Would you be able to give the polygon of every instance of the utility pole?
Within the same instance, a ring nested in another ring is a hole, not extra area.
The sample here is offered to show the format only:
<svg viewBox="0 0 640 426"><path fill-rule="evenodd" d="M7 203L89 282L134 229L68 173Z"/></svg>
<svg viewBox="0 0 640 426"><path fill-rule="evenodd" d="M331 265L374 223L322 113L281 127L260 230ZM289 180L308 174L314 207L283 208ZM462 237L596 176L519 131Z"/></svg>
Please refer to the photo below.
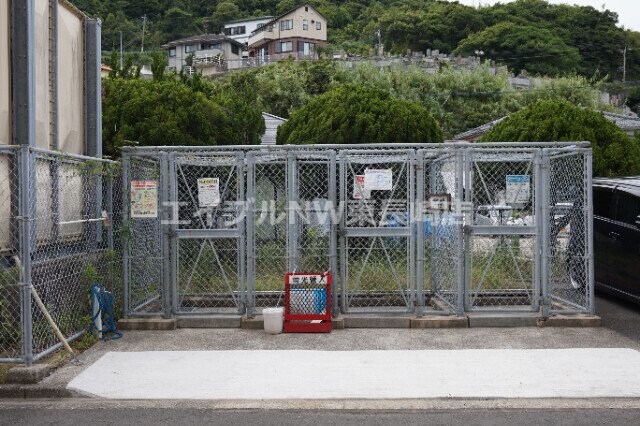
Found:
<svg viewBox="0 0 640 426"><path fill-rule="evenodd" d="M626 45L623 51L623 80L622 78L623 83L626 83L626 72L627 54L627 48Z"/></svg>
<svg viewBox="0 0 640 426"><path fill-rule="evenodd" d="M143 22L142 31L142 38L141 49L141 53L144 53L144 43L145 29L147 17L145 13L142 18Z"/></svg>
<svg viewBox="0 0 640 426"><path fill-rule="evenodd" d="M120 70L122 70L123 66L123 44L122 31L120 31Z"/></svg>

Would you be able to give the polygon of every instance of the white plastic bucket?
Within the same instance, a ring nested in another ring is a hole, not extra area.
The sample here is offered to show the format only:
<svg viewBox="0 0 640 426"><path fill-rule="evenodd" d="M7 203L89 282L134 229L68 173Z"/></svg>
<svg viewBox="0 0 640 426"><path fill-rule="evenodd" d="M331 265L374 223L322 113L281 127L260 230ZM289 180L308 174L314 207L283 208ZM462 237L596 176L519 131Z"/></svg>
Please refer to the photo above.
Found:
<svg viewBox="0 0 640 426"><path fill-rule="evenodd" d="M265 308L262 312L264 324L264 329L266 333L275 335L282 333L283 329L284 313L284 308L280 307L274 308Z"/></svg>

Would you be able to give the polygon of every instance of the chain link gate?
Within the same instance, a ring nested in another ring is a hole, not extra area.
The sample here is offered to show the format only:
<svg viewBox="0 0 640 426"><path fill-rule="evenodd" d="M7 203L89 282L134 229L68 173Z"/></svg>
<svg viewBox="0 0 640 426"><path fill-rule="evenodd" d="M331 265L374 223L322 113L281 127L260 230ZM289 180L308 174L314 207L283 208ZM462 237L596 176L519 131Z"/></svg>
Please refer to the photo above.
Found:
<svg viewBox="0 0 640 426"><path fill-rule="evenodd" d="M166 291L163 287L167 276L166 269L168 256L164 243L162 220L159 211L163 204L162 193L160 189L164 186L160 179L166 179L166 155L134 155L123 157L123 230L124 236L123 249L124 311L127 315L152 316L163 314L168 315L165 300ZM137 191L145 191L149 204L147 212L132 212L132 197L136 196Z"/></svg>
<svg viewBox="0 0 640 426"><path fill-rule="evenodd" d="M538 183L541 171L541 151L537 149L476 149L466 149L465 200L470 203L465 234L466 310L501 309L537 310L539 301L539 257L534 254L539 252L540 227L535 226L540 217L538 210L540 206Z"/></svg>
<svg viewBox="0 0 640 426"><path fill-rule="evenodd" d="M415 236L412 230L414 203L414 174L415 152L411 150L345 150L339 152L340 182L342 213L340 225L341 309L343 313L361 312L365 313L392 312L412 313L415 309L415 289L414 285L415 261ZM370 180L376 180L378 184L368 189L365 183Z"/></svg>
<svg viewBox="0 0 640 426"><path fill-rule="evenodd" d="M321 272L337 270L336 242L333 213L336 205L335 178L335 153L324 151L284 151L277 153L259 154L248 152L247 157L248 178L247 191L254 197L248 197L247 233L248 249L248 316L253 317L256 308L284 306L284 277L287 272Z"/></svg>
<svg viewBox="0 0 640 426"><path fill-rule="evenodd" d="M593 259L593 226L592 171L591 150L572 148L546 149L543 163L545 200L541 221L546 235L542 258L544 315L551 313L578 313L586 311L594 312Z"/></svg>
<svg viewBox="0 0 640 426"><path fill-rule="evenodd" d="M169 232L171 261L172 311L181 314L198 313L233 314L243 314L245 309L245 255L244 156L242 152L220 153L206 153L171 154L169 158L169 168L171 179L170 204L175 203Z"/></svg>
<svg viewBox="0 0 640 426"><path fill-rule="evenodd" d="M458 314L462 313L463 307L463 248L461 236L463 227L462 182L461 167L464 159L460 151L444 152L437 150L419 150L417 154L417 203L416 207L417 243L417 270L418 316L428 313L442 313Z"/></svg>

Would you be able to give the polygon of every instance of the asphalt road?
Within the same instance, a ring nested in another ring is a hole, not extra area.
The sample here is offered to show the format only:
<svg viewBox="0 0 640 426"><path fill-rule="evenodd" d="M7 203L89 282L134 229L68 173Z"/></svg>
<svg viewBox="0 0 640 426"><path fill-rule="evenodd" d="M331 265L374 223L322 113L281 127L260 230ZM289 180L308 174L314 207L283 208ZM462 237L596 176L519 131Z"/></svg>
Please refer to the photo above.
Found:
<svg viewBox="0 0 640 426"><path fill-rule="evenodd" d="M640 342L640 305L635 305L629 302L604 294L600 294L596 296L596 313L602 318L602 327L618 333L637 342Z"/></svg>
<svg viewBox="0 0 640 426"><path fill-rule="evenodd" d="M640 416L640 410L615 410L605 409L589 410L579 409L557 410L495 410L395 411L353 411L339 410L335 411L277 410L229 410L183 409L125 408L105 409L86 409L78 408L71 410L49 409L9 409L0 411L0 424L16 426L24 425L79 424L104 425L119 425L134 424L138 426L166 424L183 424L196 425L200 424L221 425L239 424L256 425L318 425L323 424L346 425L385 425L394 424L421 425L428 424L441 425L463 424L484 425L545 424L564 425L597 425L601 424L636 425Z"/></svg>

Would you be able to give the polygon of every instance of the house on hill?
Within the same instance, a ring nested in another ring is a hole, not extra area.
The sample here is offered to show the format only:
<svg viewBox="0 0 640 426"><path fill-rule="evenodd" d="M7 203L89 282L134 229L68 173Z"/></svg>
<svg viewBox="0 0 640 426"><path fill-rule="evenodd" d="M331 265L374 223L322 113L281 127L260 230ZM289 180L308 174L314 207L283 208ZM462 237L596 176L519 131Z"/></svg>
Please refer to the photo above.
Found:
<svg viewBox="0 0 640 426"><path fill-rule="evenodd" d="M224 35L248 46L249 36L254 31L260 26L269 22L275 17L271 16L264 16L264 17L235 20L224 24Z"/></svg>
<svg viewBox="0 0 640 426"><path fill-rule="evenodd" d="M326 47L327 37L327 19L308 3L304 3L282 14L263 24L250 34L248 44L250 57L256 57L263 60L277 60L292 57L299 59L314 59L318 58L317 47Z"/></svg>
<svg viewBox="0 0 640 426"><path fill-rule="evenodd" d="M184 38L172 41L162 46L163 49L168 50L169 56L168 65L170 69L179 72L186 66L207 67L216 67L223 71L232 68L240 68L242 65L242 52L245 48L245 44L224 35L208 34L203 34ZM187 64L188 58L193 60L191 65Z"/></svg>

